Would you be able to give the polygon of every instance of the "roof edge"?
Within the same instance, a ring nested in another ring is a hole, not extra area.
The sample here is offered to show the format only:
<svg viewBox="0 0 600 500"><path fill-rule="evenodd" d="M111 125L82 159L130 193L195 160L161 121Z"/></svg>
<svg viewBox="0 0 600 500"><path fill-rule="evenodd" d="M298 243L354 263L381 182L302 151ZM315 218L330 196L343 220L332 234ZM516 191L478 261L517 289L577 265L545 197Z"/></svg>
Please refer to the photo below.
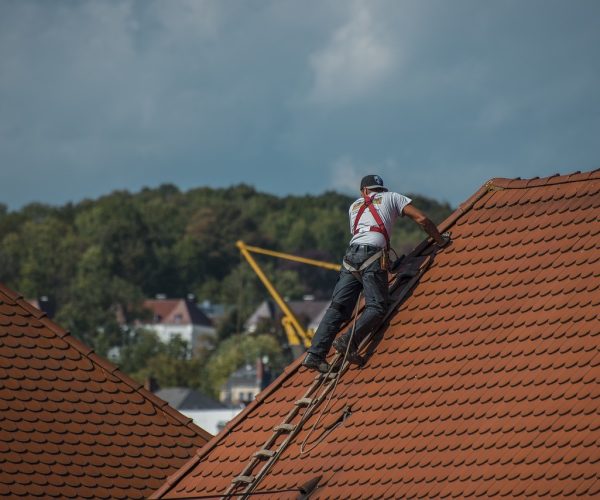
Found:
<svg viewBox="0 0 600 500"><path fill-rule="evenodd" d="M31 314L46 327L63 339L72 347L91 362L105 371L116 377L142 396L158 409L178 422L201 436L209 442L213 439L212 434L194 424L191 418L186 417L146 389L123 372L118 367L95 352L90 347L71 335L69 331L65 330L47 317L47 315L27 302L22 296L2 283L0 283L0 292L12 299L16 304Z"/></svg>

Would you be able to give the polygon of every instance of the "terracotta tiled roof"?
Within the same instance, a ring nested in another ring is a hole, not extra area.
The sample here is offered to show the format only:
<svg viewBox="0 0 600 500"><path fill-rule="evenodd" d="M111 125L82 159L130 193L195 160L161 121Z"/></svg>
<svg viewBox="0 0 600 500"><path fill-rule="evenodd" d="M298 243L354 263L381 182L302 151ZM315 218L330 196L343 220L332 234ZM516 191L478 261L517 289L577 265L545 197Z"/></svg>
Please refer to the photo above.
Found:
<svg viewBox="0 0 600 500"><path fill-rule="evenodd" d="M600 170L532 180L492 179L443 223L442 228L453 232L454 244L438 253L432 265L390 321L364 368L351 367L341 378L328 411L315 431L315 437L339 418L345 405L350 405L351 415L305 455L300 455L300 445L318 416L317 410L258 486L256 492L293 489L320 475L319 485L310 498L375 498L529 496L600 495L600 243ZM301 368L298 360L156 493L154 497L171 498L224 493L259 449L313 381L314 375ZM298 493L271 494L279 498L295 498ZM428 251L424 243L415 252Z"/></svg>
<svg viewBox="0 0 600 500"><path fill-rule="evenodd" d="M42 313L6 287L0 285L0 497L117 498L145 498L207 442L212 436L129 378L48 319Z"/></svg>

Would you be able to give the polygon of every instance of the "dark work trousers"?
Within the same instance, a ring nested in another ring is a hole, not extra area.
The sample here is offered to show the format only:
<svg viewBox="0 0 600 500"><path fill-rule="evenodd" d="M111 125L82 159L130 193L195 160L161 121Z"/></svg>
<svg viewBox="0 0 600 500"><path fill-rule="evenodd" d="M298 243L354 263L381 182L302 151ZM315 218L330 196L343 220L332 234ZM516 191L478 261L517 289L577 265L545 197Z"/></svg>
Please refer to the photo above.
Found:
<svg viewBox="0 0 600 500"><path fill-rule="evenodd" d="M387 271L381 269L379 258L362 272L362 283L354 275L344 268L340 272L333 294L331 303L318 327L308 352L322 358L326 356L341 325L352 318L360 291L364 289L365 308L357 321L352 344L357 347L364 337L379 326L387 310L389 299L387 276ZM363 262L381 249L370 245L359 245L355 244L349 246L344 258L357 270ZM351 332L352 325L349 325L347 335Z"/></svg>

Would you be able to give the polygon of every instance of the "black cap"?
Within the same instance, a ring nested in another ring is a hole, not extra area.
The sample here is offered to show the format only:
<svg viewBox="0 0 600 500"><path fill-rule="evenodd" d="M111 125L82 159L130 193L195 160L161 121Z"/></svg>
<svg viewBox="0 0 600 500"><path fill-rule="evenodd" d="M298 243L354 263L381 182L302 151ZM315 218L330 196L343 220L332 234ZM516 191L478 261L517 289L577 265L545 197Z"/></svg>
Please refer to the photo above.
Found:
<svg viewBox="0 0 600 500"><path fill-rule="evenodd" d="M364 188L371 189L380 189L384 191L389 191L384 185L383 179L380 176L371 174L366 176L362 178L360 186L361 192Z"/></svg>

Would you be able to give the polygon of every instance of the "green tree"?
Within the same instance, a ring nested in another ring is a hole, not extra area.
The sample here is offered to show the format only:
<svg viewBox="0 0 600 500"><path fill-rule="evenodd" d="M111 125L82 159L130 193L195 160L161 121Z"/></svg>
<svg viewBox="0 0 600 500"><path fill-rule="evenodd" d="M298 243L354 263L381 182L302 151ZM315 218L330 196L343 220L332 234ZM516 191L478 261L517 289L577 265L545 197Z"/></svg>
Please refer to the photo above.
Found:
<svg viewBox="0 0 600 500"><path fill-rule="evenodd" d="M64 325L83 341L103 355L112 347L122 345L124 332L119 316L124 324L131 324L135 318L142 317L144 313L141 306L144 296L140 288L109 272L110 267L105 261L111 257L103 253L101 248L96 245L88 248L78 263L76 276L67 301L59 311L57 318L58 322Z"/></svg>
<svg viewBox="0 0 600 500"><path fill-rule="evenodd" d="M21 247L20 278L20 291L28 297L37 297L41 295L53 296L57 303L61 303L65 301L79 255L78 245L71 227L54 217L48 217L43 222L27 221L21 229L21 240L27 243Z"/></svg>
<svg viewBox="0 0 600 500"><path fill-rule="evenodd" d="M144 383L147 379L152 378L162 387L174 387L178 386L198 388L206 392L208 385L205 375L206 353L190 358L189 347L187 343L179 337L174 337L167 343L162 343L154 332L138 329L133 334L130 343L121 349L119 363L120 368L140 383Z"/></svg>
<svg viewBox="0 0 600 500"><path fill-rule="evenodd" d="M116 193L98 201L98 203L78 215L75 222L78 231L86 247L96 245L101 251L104 256L104 267L110 275L117 276L129 282L137 284L142 290L147 291L147 284L154 282L157 262L153 247L148 237L148 231L140 214L128 193Z"/></svg>

